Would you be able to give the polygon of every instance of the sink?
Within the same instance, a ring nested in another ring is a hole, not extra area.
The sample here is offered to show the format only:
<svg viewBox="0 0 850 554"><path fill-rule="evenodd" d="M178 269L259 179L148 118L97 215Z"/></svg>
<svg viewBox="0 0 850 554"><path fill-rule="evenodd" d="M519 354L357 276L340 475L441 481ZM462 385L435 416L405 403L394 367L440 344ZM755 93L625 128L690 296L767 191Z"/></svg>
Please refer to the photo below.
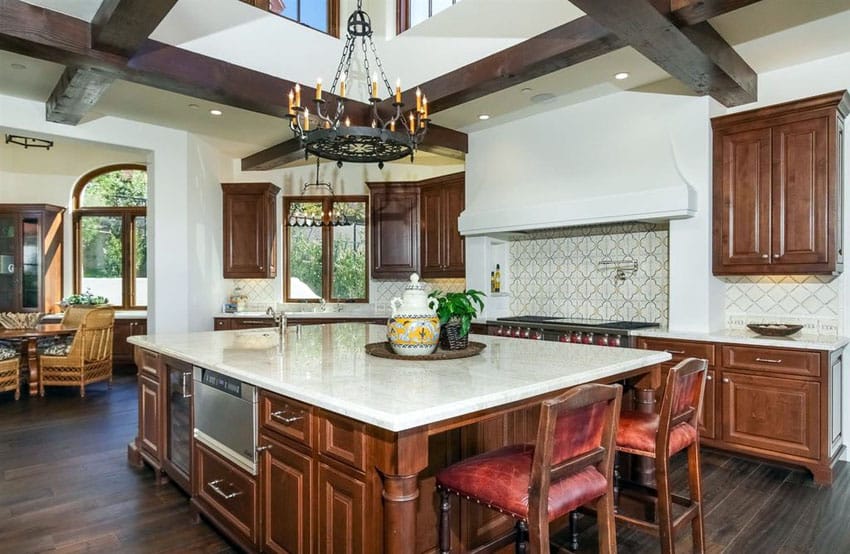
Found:
<svg viewBox="0 0 850 554"><path fill-rule="evenodd" d="M277 331L263 330L246 330L238 333L234 340L234 346L246 349L265 349L277 346L278 342L278 335Z"/></svg>

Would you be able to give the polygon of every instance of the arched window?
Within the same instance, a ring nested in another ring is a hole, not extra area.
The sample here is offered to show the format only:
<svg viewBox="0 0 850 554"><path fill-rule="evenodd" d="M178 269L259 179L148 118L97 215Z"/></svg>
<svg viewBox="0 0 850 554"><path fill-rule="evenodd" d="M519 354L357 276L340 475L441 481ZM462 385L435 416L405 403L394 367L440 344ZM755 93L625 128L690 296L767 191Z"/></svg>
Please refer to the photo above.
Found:
<svg viewBox="0 0 850 554"><path fill-rule="evenodd" d="M87 292L108 298L110 305L121 308L144 308L147 304L147 250L146 229L147 173L145 165L122 164L100 168L83 176L76 184L73 197L74 265L74 291L79 294Z"/></svg>

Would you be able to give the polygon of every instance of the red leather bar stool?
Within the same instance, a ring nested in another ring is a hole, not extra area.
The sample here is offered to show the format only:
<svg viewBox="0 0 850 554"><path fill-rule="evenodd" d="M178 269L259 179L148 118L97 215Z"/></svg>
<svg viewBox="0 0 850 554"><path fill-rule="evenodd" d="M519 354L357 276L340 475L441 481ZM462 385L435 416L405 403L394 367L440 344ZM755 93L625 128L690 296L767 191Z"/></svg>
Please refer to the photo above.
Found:
<svg viewBox="0 0 850 554"><path fill-rule="evenodd" d="M441 496L441 512L439 526L439 545L442 553L447 554L451 552L450 494L455 494L511 516L517 520L516 529L491 545L496 549L515 541L517 553L535 553L549 553L549 523L584 504L593 503L597 513L599 532L599 552L615 553L617 549L613 499L613 468L616 430L623 389L618 385L580 385L556 398L542 402L536 443L510 445L466 459L442 470L436 476L437 488Z"/></svg>
<svg viewBox="0 0 850 554"><path fill-rule="evenodd" d="M655 414L627 411L621 413L616 439L617 451L652 458L655 462L656 490L629 483L620 482L620 490L637 487L657 499L657 521L647 521L618 513L615 518L639 529L659 536L663 554L673 553L675 532L689 521L692 525L694 552L704 552L705 544L703 517L698 423L702 407L707 365L705 360L689 358L670 369L659 413ZM687 448L690 499L671 493L669 464L672 456ZM683 512L674 518L673 503L686 507Z"/></svg>

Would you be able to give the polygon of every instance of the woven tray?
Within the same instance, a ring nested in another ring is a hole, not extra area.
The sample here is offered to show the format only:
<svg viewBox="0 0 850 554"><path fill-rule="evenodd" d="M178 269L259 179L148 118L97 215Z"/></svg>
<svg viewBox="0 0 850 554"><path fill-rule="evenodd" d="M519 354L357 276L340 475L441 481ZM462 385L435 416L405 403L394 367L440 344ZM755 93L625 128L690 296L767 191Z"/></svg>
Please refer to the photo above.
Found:
<svg viewBox="0 0 850 554"><path fill-rule="evenodd" d="M428 360L443 360L456 359L470 357L480 354L487 345L477 342L469 341L467 348L459 350L444 350L440 347L433 353L428 355L414 356L405 356L399 355L393 352L388 342L379 342L366 344L365 349L367 353L373 356L384 358L413 361Z"/></svg>

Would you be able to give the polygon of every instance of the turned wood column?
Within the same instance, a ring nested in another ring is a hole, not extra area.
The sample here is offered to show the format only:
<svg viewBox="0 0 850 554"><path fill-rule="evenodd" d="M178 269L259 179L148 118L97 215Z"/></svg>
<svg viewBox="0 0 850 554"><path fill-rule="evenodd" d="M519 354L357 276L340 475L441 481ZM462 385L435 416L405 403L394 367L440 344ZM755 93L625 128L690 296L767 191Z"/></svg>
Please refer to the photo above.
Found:
<svg viewBox="0 0 850 554"><path fill-rule="evenodd" d="M27 339L27 360L29 376L28 379L29 397L35 397L38 393L39 386L38 379L38 363L37 338L33 337Z"/></svg>
<svg viewBox="0 0 850 554"><path fill-rule="evenodd" d="M661 381L660 366L656 366L650 373L635 384L634 393L634 407L635 411L646 413L652 413L656 412L656 391L661 385ZM643 485L655 487L655 462L650 458L642 456L633 456L632 475L633 480Z"/></svg>
<svg viewBox="0 0 850 554"><path fill-rule="evenodd" d="M377 467L382 480L383 524L384 554L415 554L417 531L416 516L419 495L418 474L428 466L428 443L427 430L423 428L394 433L385 444L387 448Z"/></svg>

